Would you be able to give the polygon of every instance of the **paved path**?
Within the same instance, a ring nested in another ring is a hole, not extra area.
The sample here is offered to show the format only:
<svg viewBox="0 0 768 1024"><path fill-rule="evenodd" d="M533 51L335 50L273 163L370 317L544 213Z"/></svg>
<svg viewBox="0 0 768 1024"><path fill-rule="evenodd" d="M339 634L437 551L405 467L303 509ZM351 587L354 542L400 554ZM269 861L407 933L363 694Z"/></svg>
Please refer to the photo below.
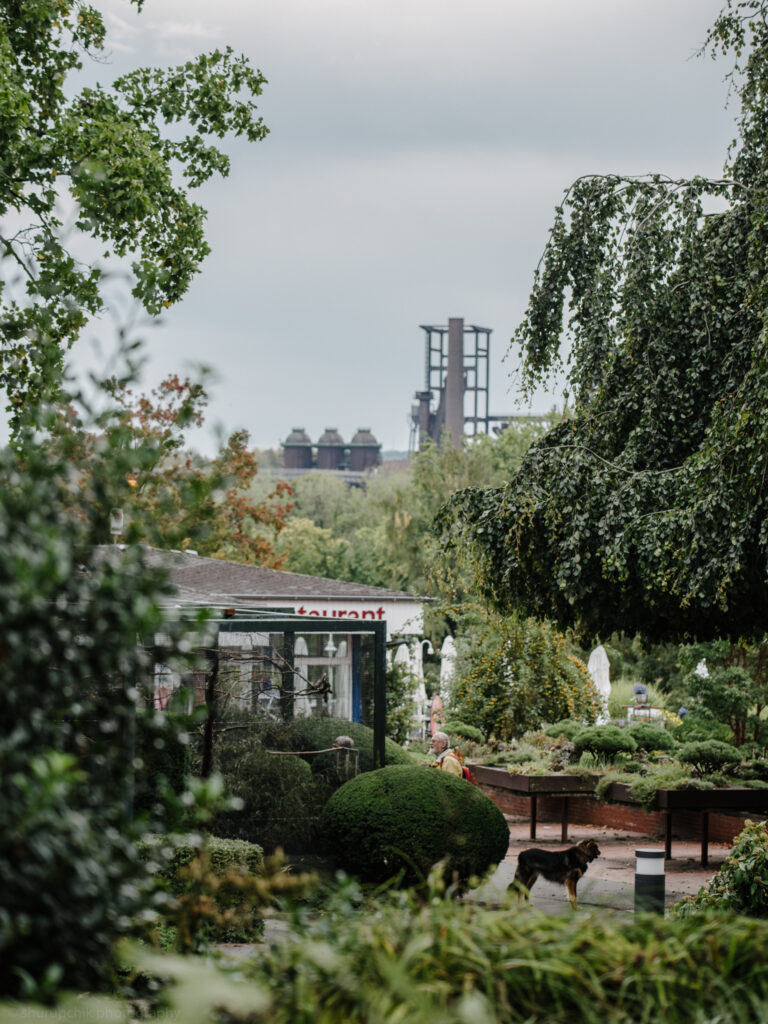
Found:
<svg viewBox="0 0 768 1024"><path fill-rule="evenodd" d="M594 838L600 847L602 855L591 863L586 874L578 886L579 903L584 909L609 908L622 913L634 913L635 850L639 848L664 849L663 838L622 831L603 826L571 825L569 829L569 844L574 844L582 839ZM696 841L684 841L675 839L673 843L673 858L665 862L665 881L667 904L674 902L689 894L694 894L709 881L727 856L730 845L710 843L709 865L704 869L700 863L700 844ZM519 851L533 846L549 849L564 849L566 844L561 843L560 824L539 823L535 842L529 839L529 823L527 819L507 817L510 830L510 846L507 855L490 879L480 888L471 894L470 898L489 904L501 902L513 878ZM566 913L569 905L565 888L539 878L532 891L531 903L545 913Z"/></svg>

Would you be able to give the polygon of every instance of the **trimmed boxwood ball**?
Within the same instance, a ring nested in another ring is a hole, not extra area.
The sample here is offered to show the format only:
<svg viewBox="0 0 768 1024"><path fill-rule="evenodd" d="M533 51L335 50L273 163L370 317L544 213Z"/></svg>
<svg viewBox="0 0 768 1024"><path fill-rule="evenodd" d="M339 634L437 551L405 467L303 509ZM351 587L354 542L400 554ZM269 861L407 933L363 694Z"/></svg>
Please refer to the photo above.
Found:
<svg viewBox="0 0 768 1024"><path fill-rule="evenodd" d="M422 881L438 861L446 860L446 878L457 876L463 881L483 874L502 860L508 850L509 830L501 810L477 787L463 779L435 769L422 766L392 765L357 777L344 785L330 798L323 812L322 829L329 853L338 865L364 881L384 882L403 872L401 884L408 885Z"/></svg>

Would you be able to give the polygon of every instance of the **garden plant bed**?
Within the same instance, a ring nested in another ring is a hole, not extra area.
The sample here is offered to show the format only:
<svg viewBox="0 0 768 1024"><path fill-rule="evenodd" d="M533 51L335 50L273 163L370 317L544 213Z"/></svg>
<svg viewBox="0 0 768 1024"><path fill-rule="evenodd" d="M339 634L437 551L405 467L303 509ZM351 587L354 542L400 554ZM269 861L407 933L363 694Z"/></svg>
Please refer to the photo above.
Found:
<svg viewBox="0 0 768 1024"><path fill-rule="evenodd" d="M603 798L603 803L633 806L664 815L665 855L668 860L672 857L672 834L673 814L697 814L700 820L701 864L706 867L708 860L709 832L709 814L714 813L737 815L748 812L764 815L768 813L768 790L736 786L717 789L701 789L690 787L675 789L659 788L654 803L649 807L633 796L629 784L616 782L610 785ZM562 774L536 775L514 774L503 768L473 765L472 769L479 783L492 789L507 790L529 799L530 839L536 840L538 816L537 796L560 798L561 839L563 843L568 841L569 796L593 797L600 775L570 775Z"/></svg>
<svg viewBox="0 0 768 1024"><path fill-rule="evenodd" d="M674 812L695 812L701 814L701 865L706 866L708 859L708 835L709 813L714 812L736 813L751 812L765 814L768 810L768 790L745 787L732 787L716 789L698 789L691 786L678 789L658 789L651 809L664 812L666 817L665 838L665 855L668 860L671 856L672 830L672 817ZM613 783L606 792L605 798L607 802L641 804L632 794L630 786L623 783Z"/></svg>
<svg viewBox="0 0 768 1024"><path fill-rule="evenodd" d="M567 843L568 813L568 796L573 795L593 795L599 776L595 775L569 775L560 773L545 775L512 774L506 769L473 765L472 770L480 784L514 791L528 797L530 809L530 839L536 840L537 814L537 796L557 796L562 798L562 841Z"/></svg>

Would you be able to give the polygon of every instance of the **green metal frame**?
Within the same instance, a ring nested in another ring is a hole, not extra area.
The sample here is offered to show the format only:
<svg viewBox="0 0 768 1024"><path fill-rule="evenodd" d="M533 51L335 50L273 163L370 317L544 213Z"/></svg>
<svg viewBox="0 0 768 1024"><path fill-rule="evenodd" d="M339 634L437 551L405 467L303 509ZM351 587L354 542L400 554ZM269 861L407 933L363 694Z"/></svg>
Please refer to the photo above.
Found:
<svg viewBox="0 0 768 1024"><path fill-rule="evenodd" d="M260 632L283 633L286 637L286 659L293 668L293 651L296 633L330 633L348 635L374 635L373 750L373 760L376 767L385 767L386 705L386 623L377 621L301 616L289 613L267 612L241 606L225 618L215 615L205 623L207 628L218 628L217 632Z"/></svg>

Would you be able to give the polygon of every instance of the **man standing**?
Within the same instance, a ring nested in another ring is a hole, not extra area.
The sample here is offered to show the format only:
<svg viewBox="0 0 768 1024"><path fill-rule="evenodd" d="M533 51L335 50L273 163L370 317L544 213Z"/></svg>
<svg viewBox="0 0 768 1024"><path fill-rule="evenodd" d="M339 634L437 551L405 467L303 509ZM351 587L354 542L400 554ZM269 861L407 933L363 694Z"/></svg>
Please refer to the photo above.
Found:
<svg viewBox="0 0 768 1024"><path fill-rule="evenodd" d="M430 748L435 756L435 761L433 766L463 778L463 771L461 763L452 750L449 745L449 737L443 732L438 731L434 733L430 743Z"/></svg>

